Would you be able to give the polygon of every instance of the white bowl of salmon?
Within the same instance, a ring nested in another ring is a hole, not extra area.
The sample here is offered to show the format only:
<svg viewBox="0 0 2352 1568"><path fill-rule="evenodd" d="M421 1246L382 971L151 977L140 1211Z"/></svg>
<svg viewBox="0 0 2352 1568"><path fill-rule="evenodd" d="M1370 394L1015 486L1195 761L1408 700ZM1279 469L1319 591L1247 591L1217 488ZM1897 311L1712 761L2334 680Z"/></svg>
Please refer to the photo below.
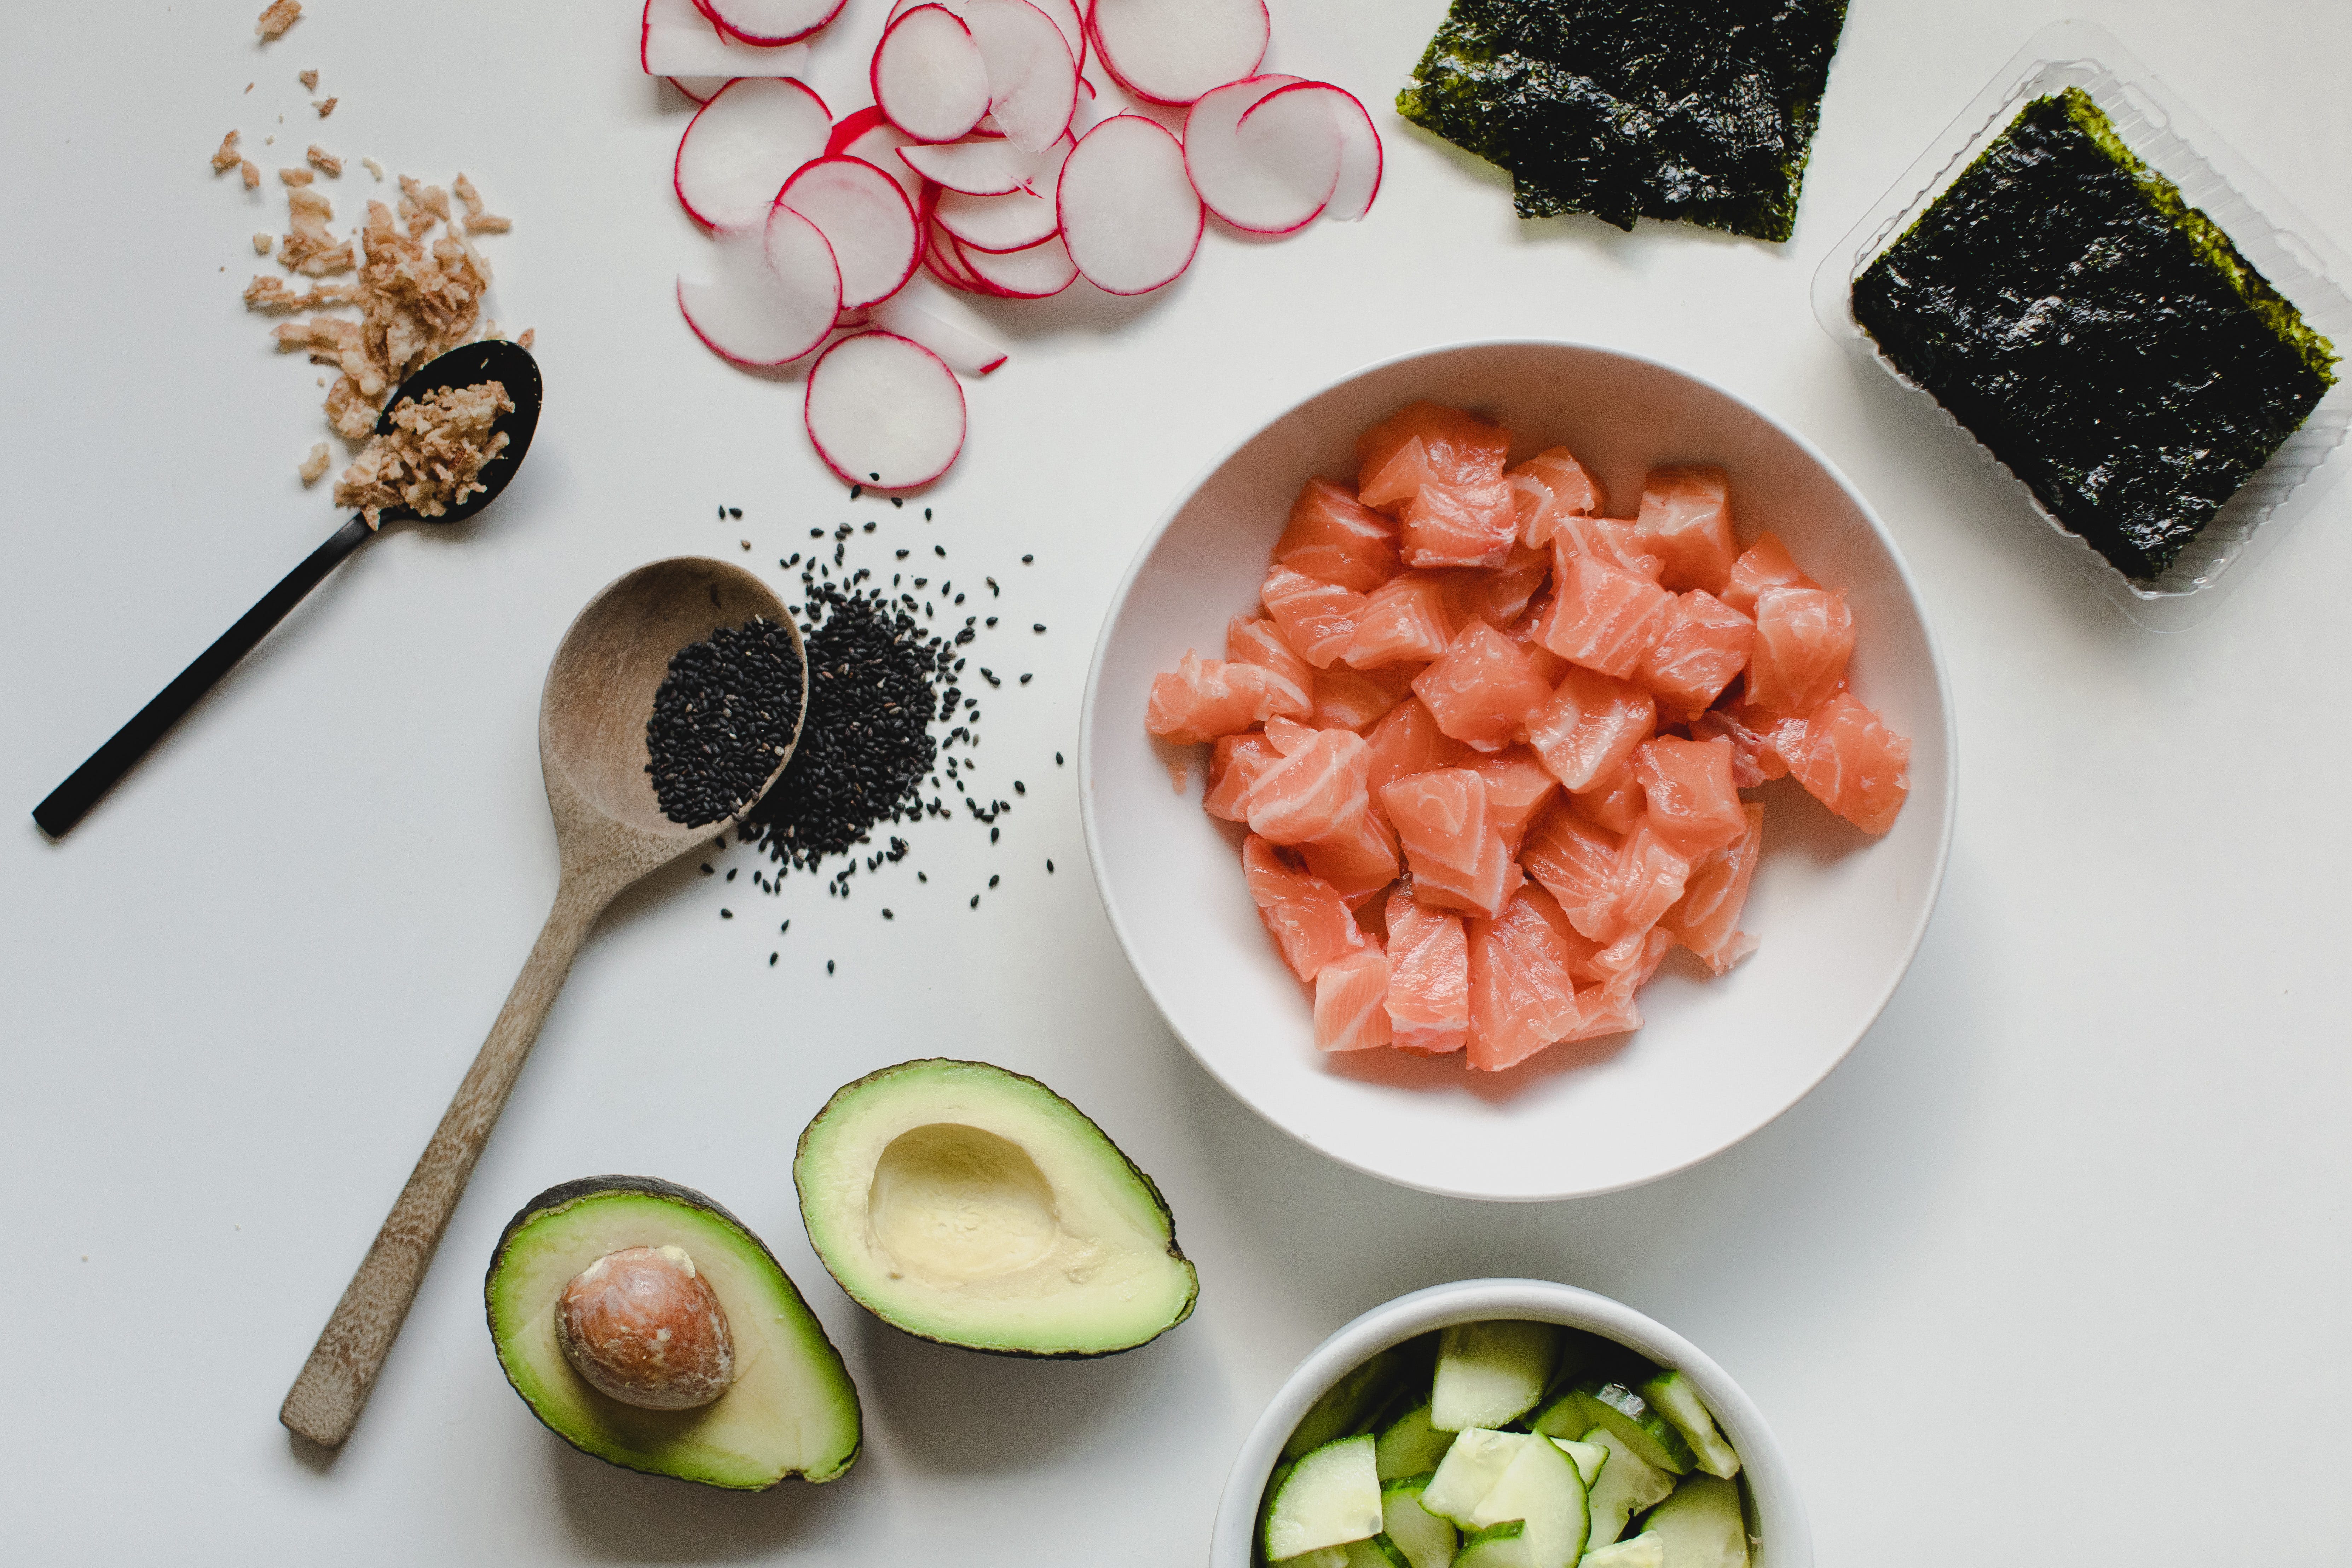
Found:
<svg viewBox="0 0 2352 1568"><path fill-rule="evenodd" d="M1108 615L1088 682L1081 750L1082 809L1097 882L1114 931L1171 1030L1230 1091L1280 1129L1340 1163L1402 1184L1460 1196L1536 1201L1611 1191L1670 1174L1730 1146L1801 1099L1871 1027L1913 958L1941 883L1954 815L1954 737L1942 660L1898 549L1867 503L1804 438L1729 394L1675 368L1613 350L1508 341L1436 349L1370 367L1305 399L1213 464L1151 532Z"/></svg>
<svg viewBox="0 0 2352 1568"><path fill-rule="evenodd" d="M1211 1568L1811 1568L1809 1524L1785 1460L1759 1411L1721 1368L1680 1336L1620 1302L1565 1285L1532 1279L1480 1279L1432 1287L1380 1306L1342 1328L1305 1360L1268 1405L1233 1464L1213 1527Z"/></svg>

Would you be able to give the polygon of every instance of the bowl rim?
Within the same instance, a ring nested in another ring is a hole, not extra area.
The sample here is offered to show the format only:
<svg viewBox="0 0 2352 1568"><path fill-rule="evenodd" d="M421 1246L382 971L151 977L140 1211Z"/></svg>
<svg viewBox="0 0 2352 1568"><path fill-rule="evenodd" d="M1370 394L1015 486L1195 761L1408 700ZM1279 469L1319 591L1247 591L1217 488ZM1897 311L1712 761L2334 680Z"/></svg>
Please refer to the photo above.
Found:
<svg viewBox="0 0 2352 1568"><path fill-rule="evenodd" d="M1758 1406L1717 1363L1685 1338L1638 1310L1606 1296L1561 1283L1526 1278L1487 1278L1434 1285L1406 1294L1364 1312L1332 1333L1291 1373L1244 1439L1227 1477L1215 1514L1209 1557L1211 1568L1252 1568L1254 1534L1261 1496L1283 1443L1307 1409L1338 1378L1381 1351L1426 1331L1456 1323L1505 1319L1553 1322L1597 1332L1688 1376L1740 1457L1755 1504L1762 1545L1756 1556L1760 1568L1811 1568L1813 1553L1809 1521L1785 1457Z"/></svg>
<svg viewBox="0 0 2352 1568"><path fill-rule="evenodd" d="M1409 351L1361 364L1300 395L1233 439L1193 473L1139 543L1100 623L1081 697L1078 787L1082 831L1097 899L1131 971L1158 1011L1163 1026L1226 1093L1285 1135L1339 1164L1396 1185L1444 1196L1491 1202L1554 1202L1629 1190L1685 1172L1758 1134L1800 1103L1847 1058L1877 1021L1909 973L1940 900L1956 827L1959 770L1956 714L1948 668L1926 599L1902 550L1868 499L1816 444L1782 420L1725 385L1664 360L1623 348L1570 339L1514 336L1463 340ZM1370 375L1415 363L1469 352L1515 349L1565 350L1592 353L1675 375L1744 409L1791 443L1847 497L1885 551L1917 615L1938 700L1947 784L1926 897L1902 953L1860 1025L1839 1051L1745 1131L1712 1151L1631 1180L1549 1193L1497 1194L1409 1180L1337 1153L1286 1123L1244 1093L1175 1026L1171 1007L1139 957L1138 946L1105 876L1094 762L1096 719L1112 634L1123 617L1142 570L1171 526L1212 477L1274 424L1316 400Z"/></svg>

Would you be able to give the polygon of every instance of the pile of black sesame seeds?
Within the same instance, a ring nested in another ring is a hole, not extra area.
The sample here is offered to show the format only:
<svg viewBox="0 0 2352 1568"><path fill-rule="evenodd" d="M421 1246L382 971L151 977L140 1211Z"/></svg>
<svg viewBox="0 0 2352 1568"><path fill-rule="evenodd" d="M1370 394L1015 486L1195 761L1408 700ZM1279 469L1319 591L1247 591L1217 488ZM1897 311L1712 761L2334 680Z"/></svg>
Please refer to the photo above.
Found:
<svg viewBox="0 0 2352 1568"><path fill-rule="evenodd" d="M802 711L802 668L789 628L757 616L740 626L719 628L709 639L684 647L671 660L646 726L650 773L657 800L667 819L690 826L728 819L758 795L790 742Z"/></svg>

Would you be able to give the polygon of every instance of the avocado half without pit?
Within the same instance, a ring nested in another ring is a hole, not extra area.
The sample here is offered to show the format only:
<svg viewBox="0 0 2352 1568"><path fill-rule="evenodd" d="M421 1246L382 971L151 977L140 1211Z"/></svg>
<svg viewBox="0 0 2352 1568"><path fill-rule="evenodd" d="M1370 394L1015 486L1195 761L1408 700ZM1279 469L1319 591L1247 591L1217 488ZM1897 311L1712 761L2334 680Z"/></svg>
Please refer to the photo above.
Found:
<svg viewBox="0 0 2352 1568"><path fill-rule="evenodd" d="M485 1286L490 1332L508 1379L541 1422L581 1451L624 1468L734 1489L764 1489L794 1474L820 1483L845 1473L860 1451L861 1420L856 1393L836 1350L769 1249L730 1212L701 1194L658 1180L606 1175L564 1184L533 1197L509 1224L497 1247Z"/></svg>
<svg viewBox="0 0 2352 1568"><path fill-rule="evenodd" d="M801 1136L793 1170L808 1235L819 1257L848 1294L883 1321L909 1334L959 1347L1013 1356L1073 1358L1105 1356L1141 1346L1190 1316L1197 1293L1197 1273L1176 1245L1171 1215L1158 1188L1083 1112L1038 1081L983 1063L927 1058L881 1070L839 1089Z"/></svg>

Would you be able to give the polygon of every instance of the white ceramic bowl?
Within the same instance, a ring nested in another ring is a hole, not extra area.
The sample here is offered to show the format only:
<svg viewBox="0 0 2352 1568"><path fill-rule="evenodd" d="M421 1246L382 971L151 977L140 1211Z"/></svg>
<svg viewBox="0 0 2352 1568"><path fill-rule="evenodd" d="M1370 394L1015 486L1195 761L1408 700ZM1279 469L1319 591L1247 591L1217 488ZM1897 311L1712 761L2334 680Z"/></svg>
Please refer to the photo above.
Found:
<svg viewBox="0 0 2352 1568"><path fill-rule="evenodd" d="M1739 1141L1790 1107L1838 1063L1877 1017L1916 952L1941 883L1954 815L1954 738L1942 660L1899 552L1866 502L1806 440L1723 390L1655 361L1572 343L1504 341L1436 349L1369 367L1307 398L1215 461L1169 510L1140 550L1105 621L1089 678L1080 748L1082 809L1094 872L1108 918L1139 976L1180 1040L1241 1101L1307 1146L1356 1169L1425 1191L1487 1199L1547 1200L1625 1188L1687 1167ZM1614 512L1630 511L1649 467L1675 461L1716 462L1729 470L1735 521L1744 541L1773 529L1811 575L1848 592L1858 638L1850 678L1859 695L1912 739L1910 797L1893 830L1875 839L1831 816L1790 780L1765 786L1767 847L1742 922L1762 947L1719 979L1678 949L1640 997L1647 1026L1633 1035L1549 1050L1499 1076L1384 1049L1325 1057L1312 1046L1310 993L1288 972L1258 919L1238 864L1239 830L1200 809L1208 747L1172 748L1148 736L1143 721L1150 682L1190 648L1221 658L1228 616L1250 611L1292 499L1311 475L1352 478L1353 440L1364 427L1423 396L1483 410L1517 433L1516 458L1564 443L1602 479ZM1190 787L1171 789L1175 764L1189 765Z"/></svg>
<svg viewBox="0 0 2352 1568"><path fill-rule="evenodd" d="M1284 1442L1308 1408L1338 1378L1385 1348L1454 1323L1501 1319L1552 1322L1585 1330L1617 1342L1690 1379L1742 1460L1759 1539L1754 1568L1811 1568L1813 1557L1809 1524L1784 1457L1758 1408L1719 1366L1679 1335L1613 1300L1565 1285L1533 1279L1489 1279L1435 1286L1396 1299L1357 1318L1326 1341L1295 1370L1248 1436L1229 1474L1213 1526L1209 1568L1251 1568L1253 1535L1262 1493Z"/></svg>

